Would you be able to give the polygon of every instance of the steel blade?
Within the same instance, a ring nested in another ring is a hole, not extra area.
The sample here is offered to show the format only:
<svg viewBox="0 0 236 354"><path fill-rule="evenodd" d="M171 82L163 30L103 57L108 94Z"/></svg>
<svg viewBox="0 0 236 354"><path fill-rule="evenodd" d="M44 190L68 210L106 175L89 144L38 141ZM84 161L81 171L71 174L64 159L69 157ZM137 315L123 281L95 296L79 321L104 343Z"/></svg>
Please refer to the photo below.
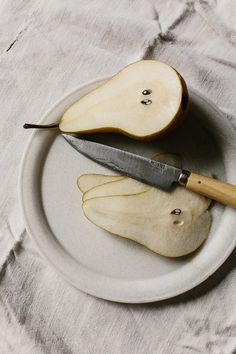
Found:
<svg viewBox="0 0 236 354"><path fill-rule="evenodd" d="M170 188L173 182L177 182L182 171L182 170L173 166L140 156L132 153L99 143L82 139L66 134L62 134L66 141L79 152L93 160L122 174L156 187L166 190Z"/></svg>

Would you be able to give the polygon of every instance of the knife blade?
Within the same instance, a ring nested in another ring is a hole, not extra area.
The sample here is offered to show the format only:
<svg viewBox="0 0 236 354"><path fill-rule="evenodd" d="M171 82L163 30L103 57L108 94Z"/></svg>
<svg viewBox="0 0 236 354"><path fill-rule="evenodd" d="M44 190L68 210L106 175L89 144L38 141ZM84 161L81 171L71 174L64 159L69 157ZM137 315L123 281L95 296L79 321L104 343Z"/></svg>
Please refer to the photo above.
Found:
<svg viewBox="0 0 236 354"><path fill-rule="evenodd" d="M147 184L160 188L164 190L168 190L174 182L178 182L183 172L182 170L176 167L144 157L119 149L99 143L93 141L81 139L68 134L62 134L66 141L79 152L93 160L122 174Z"/></svg>
<svg viewBox="0 0 236 354"><path fill-rule="evenodd" d="M215 200L223 204L236 208L236 186L222 181L185 170L183 170L165 163L143 157L132 153L99 143L93 141L81 139L72 135L66 134L62 134L66 141L79 152L93 160L122 174L142 182L162 189L167 190L176 182L194 192Z"/></svg>

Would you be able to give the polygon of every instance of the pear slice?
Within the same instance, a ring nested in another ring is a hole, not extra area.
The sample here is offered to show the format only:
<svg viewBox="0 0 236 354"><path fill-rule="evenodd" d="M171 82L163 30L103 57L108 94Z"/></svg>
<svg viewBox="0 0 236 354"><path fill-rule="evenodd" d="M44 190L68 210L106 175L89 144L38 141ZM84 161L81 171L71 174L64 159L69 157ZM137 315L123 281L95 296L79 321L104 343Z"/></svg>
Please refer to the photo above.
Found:
<svg viewBox="0 0 236 354"><path fill-rule="evenodd" d="M104 184L100 184L93 188L88 190L83 195L83 201L93 198L97 197L113 195L124 195L137 194L145 191L151 188L151 186L137 181L131 178L125 177L122 179L113 181ZM158 153L151 159L167 163L174 166L181 168L181 160L180 156L176 154L166 153Z"/></svg>
<svg viewBox="0 0 236 354"><path fill-rule="evenodd" d="M210 229L211 223L211 215L207 209L210 204L210 200L206 198L191 192L182 187L178 186L170 192L167 192L152 188L145 192L138 194L126 196L114 196L102 197L86 200L82 206L85 215L91 222L104 229L112 233L135 241L143 245L149 249L159 254L170 257L178 257L186 255L197 249L206 239Z"/></svg>
<svg viewBox="0 0 236 354"><path fill-rule="evenodd" d="M151 139L165 132L176 125L179 121L186 109L188 100L188 94L185 82L178 72L170 66L160 61L148 60L144 60L129 65L115 75L104 84L81 98L68 109L62 117L58 128L63 132L72 133L118 132L132 137L136 139Z"/></svg>
<svg viewBox="0 0 236 354"><path fill-rule="evenodd" d="M103 184L89 190L83 194L83 196L82 200L85 201L90 199L104 196L125 195L137 194L143 192L147 190L151 187L146 184L143 183L127 177L122 178L124 179Z"/></svg>
<svg viewBox="0 0 236 354"><path fill-rule="evenodd" d="M114 181L118 181L124 178L123 176L115 176L99 174L84 174L80 176L79 176L77 180L77 185L81 192L84 193L93 188L99 185L103 185L106 183L112 182Z"/></svg>

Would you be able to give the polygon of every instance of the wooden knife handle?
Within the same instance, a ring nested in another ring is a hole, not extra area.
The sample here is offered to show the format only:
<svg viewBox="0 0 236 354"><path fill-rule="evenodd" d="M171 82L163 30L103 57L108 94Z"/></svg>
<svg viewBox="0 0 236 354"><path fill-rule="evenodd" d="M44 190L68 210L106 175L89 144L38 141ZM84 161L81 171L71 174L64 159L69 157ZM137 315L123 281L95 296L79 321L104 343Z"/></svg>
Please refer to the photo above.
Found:
<svg viewBox="0 0 236 354"><path fill-rule="evenodd" d="M191 173L188 178L188 180L185 187L192 191L203 195L209 198L230 206L236 209L236 185L228 184L213 178L200 175L193 173Z"/></svg>

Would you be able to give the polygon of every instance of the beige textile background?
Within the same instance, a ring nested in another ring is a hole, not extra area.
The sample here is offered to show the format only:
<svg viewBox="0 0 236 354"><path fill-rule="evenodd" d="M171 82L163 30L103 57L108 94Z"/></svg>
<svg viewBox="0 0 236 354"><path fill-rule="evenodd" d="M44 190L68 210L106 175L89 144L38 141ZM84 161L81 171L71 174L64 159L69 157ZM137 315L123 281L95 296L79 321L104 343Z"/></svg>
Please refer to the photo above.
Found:
<svg viewBox="0 0 236 354"><path fill-rule="evenodd" d="M0 7L0 178L0 210L1 214L0 233L0 353L28 354L49 353L136 354L202 353L225 354L236 354L236 286L235 251L221 268L207 281L195 289L174 299L152 304L138 305L118 304L100 300L76 290L63 281L45 262L31 243L26 233L17 198L17 182L20 160L29 134L21 128L25 121L36 122L51 105L75 87L89 80L113 73L129 63L141 59L160 59L174 66L191 86L218 105L236 126L236 0L207 0L203 1L171 0L102 0L98 1L70 0L17 0L1 0Z"/></svg>

